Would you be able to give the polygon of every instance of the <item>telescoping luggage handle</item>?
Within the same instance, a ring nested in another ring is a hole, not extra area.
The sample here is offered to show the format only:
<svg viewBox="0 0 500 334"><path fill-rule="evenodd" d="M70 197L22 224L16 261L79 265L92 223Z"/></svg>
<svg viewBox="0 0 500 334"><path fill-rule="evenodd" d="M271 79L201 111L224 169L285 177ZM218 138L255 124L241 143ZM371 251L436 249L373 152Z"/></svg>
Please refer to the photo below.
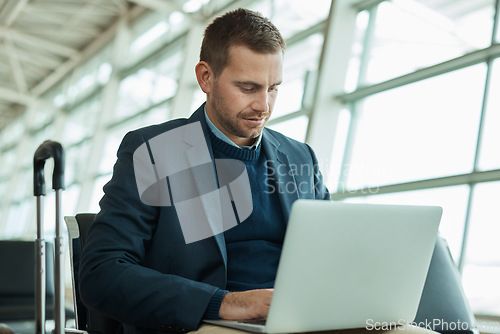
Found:
<svg viewBox="0 0 500 334"><path fill-rule="evenodd" d="M39 146L34 155L34 195L37 201L37 230L36 249L35 253L36 257L36 285L35 308L36 334L45 334L46 271L45 264L45 258L46 254L44 237L43 210L43 197L46 193L44 171L45 163L49 158L53 158L54 162L54 166L52 182L52 186L56 193L55 195L56 209L55 222L56 226L54 271L55 283L55 307L54 311L55 329L55 334L60 334L64 333L65 314L64 311L64 282L63 267L61 262L63 257L64 244L62 235L60 218L61 214L60 210L61 206L61 192L64 188L64 152L61 144L53 141L45 141Z"/></svg>
<svg viewBox="0 0 500 334"><path fill-rule="evenodd" d="M64 299L64 275L62 263L64 247L64 240L61 225L61 192L64 188L64 152L62 146L58 142L50 141L45 141L39 146L34 155L34 195L37 201L37 234L35 255L36 255L35 289L36 293L35 300L36 304L35 309L36 334L45 334L46 271L45 264L45 258L46 254L43 227L43 197L46 193L44 171L45 163L49 158L53 158L54 162L54 166L52 182L52 186L55 191L56 212L55 219L56 226L54 271L55 281L55 307L54 314L55 326L54 333L59 334L64 333L65 316Z"/></svg>
<svg viewBox="0 0 500 334"><path fill-rule="evenodd" d="M60 143L53 141L45 141L35 151L33 163L34 167L34 196L36 196L37 204L36 210L37 214L37 230L36 249L35 253L36 257L35 288L36 293L35 300L35 312L36 334L45 334L46 279L46 263L45 259L46 255L44 235L43 212L43 197L46 193L44 170L46 160L53 158L54 162L54 167L52 181L52 187L55 191L55 233L55 249L54 270L55 306L54 313L55 327L53 333L58 334L69 333L84 334L88 334L85 330L81 330L69 328L64 329L65 323L64 290L64 274L62 262L64 253L64 240L61 221L61 193L64 188L64 151Z"/></svg>

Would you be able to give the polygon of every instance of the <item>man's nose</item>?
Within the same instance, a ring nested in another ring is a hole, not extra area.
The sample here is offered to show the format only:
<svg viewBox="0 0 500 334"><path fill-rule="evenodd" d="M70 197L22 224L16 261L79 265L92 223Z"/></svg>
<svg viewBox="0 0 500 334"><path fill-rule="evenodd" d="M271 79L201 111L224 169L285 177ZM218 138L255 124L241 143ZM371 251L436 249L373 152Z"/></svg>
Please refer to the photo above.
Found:
<svg viewBox="0 0 500 334"><path fill-rule="evenodd" d="M255 98L252 104L252 109L259 112L264 113L269 111L269 93L266 91L262 91L255 95Z"/></svg>

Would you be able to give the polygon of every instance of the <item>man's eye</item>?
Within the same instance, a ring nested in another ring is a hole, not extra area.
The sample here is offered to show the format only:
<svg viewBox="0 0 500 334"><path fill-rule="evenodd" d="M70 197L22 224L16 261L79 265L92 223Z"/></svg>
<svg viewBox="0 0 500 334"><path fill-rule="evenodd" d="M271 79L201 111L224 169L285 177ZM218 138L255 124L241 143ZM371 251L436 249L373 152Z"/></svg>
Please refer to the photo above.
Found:
<svg viewBox="0 0 500 334"><path fill-rule="evenodd" d="M278 86L272 86L274 87L270 87L269 90L270 91L272 91L277 92L278 90Z"/></svg>
<svg viewBox="0 0 500 334"><path fill-rule="evenodd" d="M243 92L248 93L253 91L255 89L251 88L240 87L240 90Z"/></svg>

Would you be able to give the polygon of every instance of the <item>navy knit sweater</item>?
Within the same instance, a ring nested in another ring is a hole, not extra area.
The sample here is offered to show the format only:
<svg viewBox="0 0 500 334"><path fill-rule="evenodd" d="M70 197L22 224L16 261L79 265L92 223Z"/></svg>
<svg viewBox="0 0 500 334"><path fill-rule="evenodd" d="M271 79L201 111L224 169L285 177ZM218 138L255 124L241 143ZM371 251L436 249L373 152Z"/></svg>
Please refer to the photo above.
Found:
<svg viewBox="0 0 500 334"><path fill-rule="evenodd" d="M269 191L276 188L269 185L266 153L261 149L261 144L255 150L243 149L231 145L216 137L214 134L209 133L212 145L215 159L236 159L242 161L245 164L252 190L253 209L251 216L223 234L225 235L228 263L228 283L227 283L227 291L216 291L205 314L205 319L217 319L221 301L227 291L244 291L250 289L271 288L273 287L284 238L286 225L277 192Z"/></svg>

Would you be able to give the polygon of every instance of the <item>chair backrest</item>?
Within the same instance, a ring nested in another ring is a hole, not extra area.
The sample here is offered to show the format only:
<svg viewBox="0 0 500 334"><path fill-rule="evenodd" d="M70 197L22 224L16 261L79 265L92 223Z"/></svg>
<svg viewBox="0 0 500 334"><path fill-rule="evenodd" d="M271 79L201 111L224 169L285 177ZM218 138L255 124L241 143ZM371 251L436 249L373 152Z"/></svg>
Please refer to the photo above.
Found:
<svg viewBox="0 0 500 334"><path fill-rule="evenodd" d="M80 213L74 217L65 217L65 220L68 226L68 230L74 229L70 225L74 222L76 222L78 226L78 233L75 234L76 237L72 237L72 251L73 279L76 311L77 313L77 325L78 329L86 330L90 332L107 334L110 333L116 333L121 326L119 322L100 313L92 309L87 308L81 301L79 290L78 275L81 255L87 240L87 233L95 218L96 214L90 213Z"/></svg>
<svg viewBox="0 0 500 334"><path fill-rule="evenodd" d="M462 287L460 276L448 248L446 241L442 238L438 236L432 258L420 303L416 317L415 322L422 325L429 324L430 328L436 332L454 334L460 333L464 334L473 333L476 323L475 318L470 309Z"/></svg>
<svg viewBox="0 0 500 334"><path fill-rule="evenodd" d="M34 320L35 312L35 241L7 240L0 240L0 321L29 320ZM52 243L46 241L46 317L53 320L54 302L54 249Z"/></svg>

